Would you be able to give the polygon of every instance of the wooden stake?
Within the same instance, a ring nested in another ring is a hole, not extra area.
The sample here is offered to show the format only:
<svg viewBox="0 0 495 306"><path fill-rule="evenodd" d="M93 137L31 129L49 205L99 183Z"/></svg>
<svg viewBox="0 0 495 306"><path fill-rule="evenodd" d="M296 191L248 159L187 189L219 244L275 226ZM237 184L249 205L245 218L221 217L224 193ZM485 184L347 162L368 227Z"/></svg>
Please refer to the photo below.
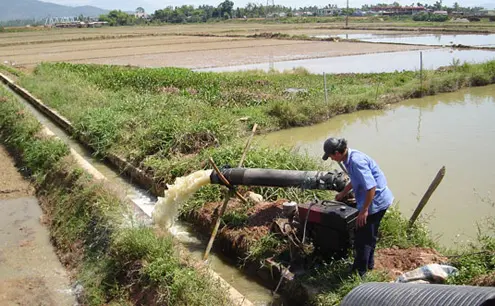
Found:
<svg viewBox="0 0 495 306"><path fill-rule="evenodd" d="M220 225L221 219L226 209L228 203L230 199L233 195L232 189L230 189L225 195L224 201L218 216L213 230L208 244L204 255L203 260L207 260L217 233L218 230Z"/></svg>
<svg viewBox="0 0 495 306"><path fill-rule="evenodd" d="M248 140L244 149L243 154L239 163L239 168L242 167L244 161L248 150L250 146L250 144L255 134L257 128L257 124L255 123L253 127L252 132L249 139Z"/></svg>
<svg viewBox="0 0 495 306"><path fill-rule="evenodd" d="M427 203L429 199L438 186L441 182L444 176L446 171L445 166L443 166L438 172L436 176L428 188L426 192L418 204L414 212L409 221L409 224L408 229L410 229L416 220Z"/></svg>
<svg viewBox="0 0 495 306"><path fill-rule="evenodd" d="M420 52L420 82L421 98L423 95L423 59L422 52Z"/></svg>
<svg viewBox="0 0 495 306"><path fill-rule="evenodd" d="M214 162L212 158L210 156L209 161L210 163L214 169L217 173L220 179L224 184L226 186L230 189L234 189L234 188L230 183L223 175L217 166ZM234 192L234 193L237 197L245 203L248 203L247 199L242 196L236 189Z"/></svg>

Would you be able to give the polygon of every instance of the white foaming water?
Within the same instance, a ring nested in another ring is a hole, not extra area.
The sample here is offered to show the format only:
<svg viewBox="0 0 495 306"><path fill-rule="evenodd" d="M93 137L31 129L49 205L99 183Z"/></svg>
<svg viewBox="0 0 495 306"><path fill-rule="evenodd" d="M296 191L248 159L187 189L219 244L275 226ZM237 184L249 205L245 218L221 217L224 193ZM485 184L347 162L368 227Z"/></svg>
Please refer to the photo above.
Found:
<svg viewBox="0 0 495 306"><path fill-rule="evenodd" d="M200 170L183 177L177 177L173 185L167 185L168 189L164 193L164 197L158 197L158 200L152 213L152 216L154 223L163 228L167 229L173 226L179 210L180 206L192 196L197 191L203 186L210 183L210 176L213 170Z"/></svg>

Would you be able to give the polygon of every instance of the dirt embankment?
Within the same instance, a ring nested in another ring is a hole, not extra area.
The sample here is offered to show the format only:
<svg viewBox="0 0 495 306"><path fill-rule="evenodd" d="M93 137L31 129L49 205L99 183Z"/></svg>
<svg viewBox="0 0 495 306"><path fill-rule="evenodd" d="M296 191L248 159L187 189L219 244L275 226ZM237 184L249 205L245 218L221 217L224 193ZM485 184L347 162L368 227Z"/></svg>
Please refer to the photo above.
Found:
<svg viewBox="0 0 495 306"><path fill-rule="evenodd" d="M33 195L33 189L28 182L18 173L13 161L4 148L0 145L0 197L0 305L74 305L75 301L70 289L68 276L59 261L50 242L48 230L42 224L42 212L37 200Z"/></svg>
<svg viewBox="0 0 495 306"><path fill-rule="evenodd" d="M216 244L220 245L222 249L231 255L245 257L250 244L269 233L273 219L281 215L282 210L281 206L284 201L283 199L276 202L262 202L255 205L248 209L246 213L248 217L246 224L241 227L236 227L222 226L218 232L216 239ZM222 202L212 202L206 204L197 210L193 211L185 218L199 227L206 233L210 233L217 218ZM227 206L226 212L239 211L243 205L238 199L232 199Z"/></svg>
<svg viewBox="0 0 495 306"><path fill-rule="evenodd" d="M16 168L12 159L3 146L0 146L0 200L9 199L32 196L34 190L30 185L19 173Z"/></svg>
<svg viewBox="0 0 495 306"><path fill-rule="evenodd" d="M390 278L395 278L401 275L402 273L407 272L428 264L437 263L443 263L447 261L447 258L443 256L435 250L430 248L410 248L406 249L390 248L380 249L376 251L376 255L375 269L387 272Z"/></svg>

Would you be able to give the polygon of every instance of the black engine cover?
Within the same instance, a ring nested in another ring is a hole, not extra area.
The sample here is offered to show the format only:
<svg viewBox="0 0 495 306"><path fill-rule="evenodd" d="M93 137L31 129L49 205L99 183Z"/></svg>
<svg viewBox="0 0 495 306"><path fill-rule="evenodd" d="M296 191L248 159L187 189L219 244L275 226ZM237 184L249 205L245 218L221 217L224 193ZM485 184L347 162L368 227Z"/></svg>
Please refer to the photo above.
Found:
<svg viewBox="0 0 495 306"><path fill-rule="evenodd" d="M312 240L315 247L324 257L339 257L346 256L348 249L352 247L356 220L358 214L358 210L349 206L331 201L319 201L317 202L302 204L298 206L300 224L304 225L308 211L309 215L307 225L307 236Z"/></svg>

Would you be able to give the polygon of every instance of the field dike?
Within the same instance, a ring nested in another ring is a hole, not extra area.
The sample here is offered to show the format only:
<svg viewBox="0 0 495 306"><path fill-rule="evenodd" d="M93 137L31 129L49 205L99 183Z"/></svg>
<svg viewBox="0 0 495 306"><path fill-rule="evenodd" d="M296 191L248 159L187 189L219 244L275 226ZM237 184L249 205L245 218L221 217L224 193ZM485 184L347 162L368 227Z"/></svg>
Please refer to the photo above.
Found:
<svg viewBox="0 0 495 306"><path fill-rule="evenodd" d="M267 215L263 211L277 205L276 203L264 203L247 208L232 200L227 211L231 212L222 219L225 225L219 233L215 242L225 253L242 258L246 270L255 270L255 274L259 272L260 263L266 263L265 259L277 255L277 251L284 251L280 247L283 242L268 233L268 220L257 220L256 216ZM406 262L401 266L406 270L423 263L437 262L445 258L431 248L437 247L428 234L426 228L419 224L411 233L406 232L407 222L397 209L393 209L385 216L379 248L383 249L383 268L390 271L390 253L394 254ZM315 268L307 277L294 284L298 289L304 288L302 293L289 286L282 289L316 305L335 305L353 288L363 281L346 273L348 258ZM196 227L204 231L211 232L212 223L215 218L217 206L221 200L218 186L207 186L202 188L195 199L187 204L187 209L183 212L182 217L194 223ZM163 178L159 179L139 169L125 159L114 154L110 154L108 160L133 177L144 187L151 190L158 195L162 195L165 186ZM457 284L468 284L493 270L494 264L485 254L471 261L457 260L453 262L464 269L463 276L452 281ZM450 87L446 90L442 89L437 82L432 82L429 87L420 88L416 85L392 96L385 96L388 102L396 102L405 98L421 94L434 94L441 91L453 91ZM11 82L9 86L50 117L55 116L62 125L70 122ZM489 76L476 73L470 78L464 77L464 82L455 82L455 88L492 83L495 79L491 68ZM389 280L391 276L381 271L371 273L367 281L382 281ZM272 199L294 198L297 194L289 194L278 191L269 190ZM229 152L221 151L214 154L213 159L229 160L231 155L239 156L238 152ZM260 157L253 154L251 163L265 167L275 167L271 160L255 160ZM495 243L488 239L482 245L481 250L495 248ZM427 253L429 260L419 262L415 259L425 257L417 255ZM268 273L267 279L271 284L279 279ZM296 164L302 169L310 169L313 164ZM285 159L283 152L273 158L279 162ZM469 251L480 250L479 244L468 247ZM82 137L81 140L89 146L88 138ZM445 83L452 84L450 79Z"/></svg>
<svg viewBox="0 0 495 306"><path fill-rule="evenodd" d="M56 137L50 130L43 126L19 104L15 97L4 89L0 87L0 139L16 159L18 166L34 182L36 193L45 215L45 221L50 228L51 238L61 262L67 267L74 282L74 291L80 303L86 305L244 305L253 305L219 276L202 263L192 260L185 249L167 233L144 225L150 222L134 202L122 196L122 191L111 185L102 174ZM2 81L13 83L1 74ZM189 288L195 288L193 293Z"/></svg>

